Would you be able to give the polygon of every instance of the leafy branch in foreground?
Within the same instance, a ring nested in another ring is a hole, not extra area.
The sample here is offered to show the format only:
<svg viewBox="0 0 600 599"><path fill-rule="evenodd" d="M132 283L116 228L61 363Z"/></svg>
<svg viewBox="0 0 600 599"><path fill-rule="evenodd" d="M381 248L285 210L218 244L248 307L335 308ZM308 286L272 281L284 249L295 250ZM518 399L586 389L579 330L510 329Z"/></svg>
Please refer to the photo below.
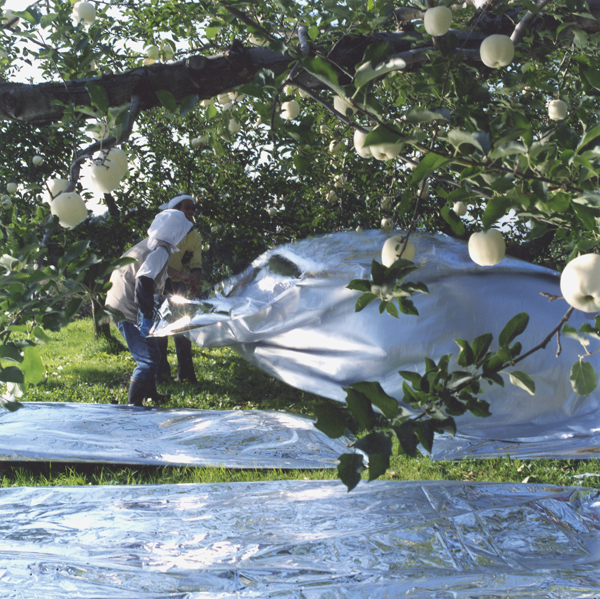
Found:
<svg viewBox="0 0 600 599"><path fill-rule="evenodd" d="M363 292L357 301L355 309L357 313L362 310L376 298L380 298L379 313L385 312L397 318L399 317L398 311L393 302L396 301L400 310L404 314L418 316L418 312L411 298L415 293L429 293L426 285L420 282L403 282L403 278L418 268L411 260L399 259L388 268L373 259L371 267L371 280L361 279L353 279L346 288Z"/></svg>
<svg viewBox="0 0 600 599"><path fill-rule="evenodd" d="M350 414L361 437L353 444L354 452L341 455L338 467L338 476L350 491L360 482L362 471L369 470L369 482L384 474L389 466L395 440L398 453L416 457L419 445L431 453L435 433L457 433L454 417L462 415L468 411L479 417L490 416L489 403L477 396L483 393L483 383L504 385L502 374L507 374L511 383L534 395L536 385L529 375L521 371L503 372L521 355L522 345L514 340L527 328L529 317L526 313L519 313L506 324L499 336L499 348L495 351L489 351L494 337L489 333L477 337L470 343L462 339L455 340L460 349L457 359L458 370L449 370L452 354L442 355L438 362L426 357L424 373L405 371L398 372L404 379L402 404L386 393L378 382L357 382L344 389L347 395L345 408L327 402L316 409L317 420L315 426L331 438L337 438L344 434L346 414Z"/></svg>

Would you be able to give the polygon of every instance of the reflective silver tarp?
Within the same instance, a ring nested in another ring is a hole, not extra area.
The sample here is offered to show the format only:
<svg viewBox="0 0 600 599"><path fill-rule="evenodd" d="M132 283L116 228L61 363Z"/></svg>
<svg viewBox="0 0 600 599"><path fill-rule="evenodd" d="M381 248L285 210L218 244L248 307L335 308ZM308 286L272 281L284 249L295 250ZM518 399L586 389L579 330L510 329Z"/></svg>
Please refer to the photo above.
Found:
<svg viewBox="0 0 600 599"><path fill-rule="evenodd" d="M342 439L332 440L314 428L312 420L281 412L193 410L189 409L155 409L103 404L69 403L42 403L28 402L15 412L0 409L0 461L51 461L158 465L220 466L231 468L320 469L337 467L338 456L346 451L346 444Z"/></svg>
<svg viewBox="0 0 600 599"><path fill-rule="evenodd" d="M183 317L161 329L163 335L186 329L192 341L203 347L230 346L260 368L298 388L341 401L346 397L341 387L360 380L379 380L388 393L402 400L402 380L397 370L422 370L424 355L436 360L445 353L458 355L457 336L470 340L488 331L496 337L510 318L522 311L530 313L529 329L519 337L525 351L539 344L567 312L568 305L562 300L550 302L541 292L560 295L558 273L508 257L495 267L479 267L469 259L466 244L440 235L412 233L418 270L410 276L427 284L431 295L418 295L415 300L420 317L379 315L377 301L358 314L354 308L359 293L345 288L352 278L369 278L371 261L380 258L381 247L390 233L368 231L325 235L274 248L255 260L245 272L222 284L222 293L213 299L186 306L173 306L171 321L185 308L192 309L192 317ZM506 387L492 386L485 397L490 403L493 416L484 420L468 414L457 419L460 432L475 439L512 440L535 443L552 439L577 452L581 447L577 440L594 434L599 427L600 392L584 398L573 393L568 376L582 349L578 341L562 336L562 354L557 358L555 341L526 359L517 367L534 377L537 391L535 397L510 384L506 376ZM592 316L575 311L569 323L576 328ZM586 358L598 371L600 353ZM595 455L595 440L591 449L578 457Z"/></svg>
<svg viewBox="0 0 600 599"><path fill-rule="evenodd" d="M464 598L591 599L600 596L600 498L599 491L538 485L447 482L377 482L360 485L349 494L340 482L289 481L203 485L24 488L0 490L0 581L2 598L201 598L365 598Z"/></svg>

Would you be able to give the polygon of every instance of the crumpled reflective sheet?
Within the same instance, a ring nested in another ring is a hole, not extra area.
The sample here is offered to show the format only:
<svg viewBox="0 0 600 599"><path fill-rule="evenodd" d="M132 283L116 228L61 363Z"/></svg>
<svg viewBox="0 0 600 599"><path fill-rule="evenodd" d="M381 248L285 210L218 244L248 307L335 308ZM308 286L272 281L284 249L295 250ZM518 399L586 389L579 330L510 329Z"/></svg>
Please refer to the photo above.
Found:
<svg viewBox="0 0 600 599"><path fill-rule="evenodd" d="M595 428L589 435L581 434L565 433L563 438L552 436L536 438L510 439L486 439L479 437L472 437L458 434L453 437L447 434L436 435L431 456L437 460L460 460L466 457L485 459L501 456L523 459L583 459L600 458L600 436Z"/></svg>
<svg viewBox="0 0 600 599"><path fill-rule="evenodd" d="M346 397L342 387L361 380L378 380L389 394L401 401L403 379L396 373L401 369L423 372L425 355L437 360L444 354L458 355L457 336L469 340L490 331L496 340L506 322L523 310L530 314L530 325L519 339L525 351L539 344L561 320L569 306L562 300L550 302L540 292L560 295L558 273L509 257L494 267L479 267L470 260L465 243L440 235L412 233L418 268L410 277L428 284L430 295L417 295L415 301L420 317L401 315L399 319L379 314L377 300L357 314L354 306L359 293L345 288L352 278L369 278L371 261L380 258L381 247L390 234L379 230L325 235L274 248L256 259L245 272L221 284L222 293L213 300L173 306L171 320L187 310L189 314L161 329L165 335L183 329L196 344L206 347L230 346L261 369L298 388L341 401ZM600 448L590 437L599 431L600 395L598 391L586 398L572 393L569 371L583 349L577 340L562 336L562 354L557 358L555 340L517 365L534 378L537 392L534 398L505 379L505 387L492 386L484 398L491 403L492 418L477 418L469 413L456 419L460 433L478 439L520 440L532 444L553 439L561 442L551 450L582 451L578 457L593 457ZM576 328L594 316L576 311L568 323ZM586 358L598 371L600 353ZM454 361L450 367L461 369Z"/></svg>
<svg viewBox="0 0 600 599"><path fill-rule="evenodd" d="M271 597L316 598L482 598L572 599L597 598L600 593L600 491L538 485L447 482L386 482L362 483L350 493L337 481L287 481L201 485L16 488L0 490L0 582L3 597L20 598L108 597L147 598L179 597L260 598Z"/></svg>
<svg viewBox="0 0 600 599"><path fill-rule="evenodd" d="M0 461L50 461L158 465L220 466L231 468L319 469L336 467L338 457L348 449L343 439L332 440L315 428L312 420L298 416L274 411L227 411L180 409L155 409L103 404L26 402L24 407L14 412L0 409Z"/></svg>

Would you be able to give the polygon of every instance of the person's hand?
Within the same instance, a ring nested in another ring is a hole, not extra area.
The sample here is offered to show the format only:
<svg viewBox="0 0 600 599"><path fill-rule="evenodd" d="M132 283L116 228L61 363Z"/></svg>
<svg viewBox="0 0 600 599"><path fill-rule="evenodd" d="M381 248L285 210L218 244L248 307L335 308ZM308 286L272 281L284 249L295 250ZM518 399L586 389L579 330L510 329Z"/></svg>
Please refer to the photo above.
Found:
<svg viewBox="0 0 600 599"><path fill-rule="evenodd" d="M148 336L149 332L153 325L153 320L149 318L143 318L142 320L142 324L140 327L140 335L142 338L146 338Z"/></svg>

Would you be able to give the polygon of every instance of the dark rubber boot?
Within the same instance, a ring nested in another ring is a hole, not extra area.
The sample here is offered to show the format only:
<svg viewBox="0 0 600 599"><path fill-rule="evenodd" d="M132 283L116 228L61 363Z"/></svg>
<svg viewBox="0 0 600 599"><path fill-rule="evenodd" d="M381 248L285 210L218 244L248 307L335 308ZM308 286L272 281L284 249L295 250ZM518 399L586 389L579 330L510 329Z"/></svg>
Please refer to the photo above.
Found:
<svg viewBox="0 0 600 599"><path fill-rule="evenodd" d="M197 380L194 368L192 356L191 342L185 335L178 335L174 338L178 364L177 373L177 381L181 383L182 382L187 381L193 384L197 384Z"/></svg>
<svg viewBox="0 0 600 599"><path fill-rule="evenodd" d="M169 394L160 394L156 387L156 380L146 382L146 393L145 397L151 400L158 405L168 402L172 396Z"/></svg>
<svg viewBox="0 0 600 599"><path fill-rule="evenodd" d="M168 341L168 337L159 337L156 339L160 350L161 358L158 366L156 378L157 382L168 382L172 380L171 372L171 368L167 359Z"/></svg>
<svg viewBox="0 0 600 599"><path fill-rule="evenodd" d="M138 406L139 407L143 406L143 399L147 396L146 391L146 382L134 379L130 379L130 383L128 393L128 405Z"/></svg>

